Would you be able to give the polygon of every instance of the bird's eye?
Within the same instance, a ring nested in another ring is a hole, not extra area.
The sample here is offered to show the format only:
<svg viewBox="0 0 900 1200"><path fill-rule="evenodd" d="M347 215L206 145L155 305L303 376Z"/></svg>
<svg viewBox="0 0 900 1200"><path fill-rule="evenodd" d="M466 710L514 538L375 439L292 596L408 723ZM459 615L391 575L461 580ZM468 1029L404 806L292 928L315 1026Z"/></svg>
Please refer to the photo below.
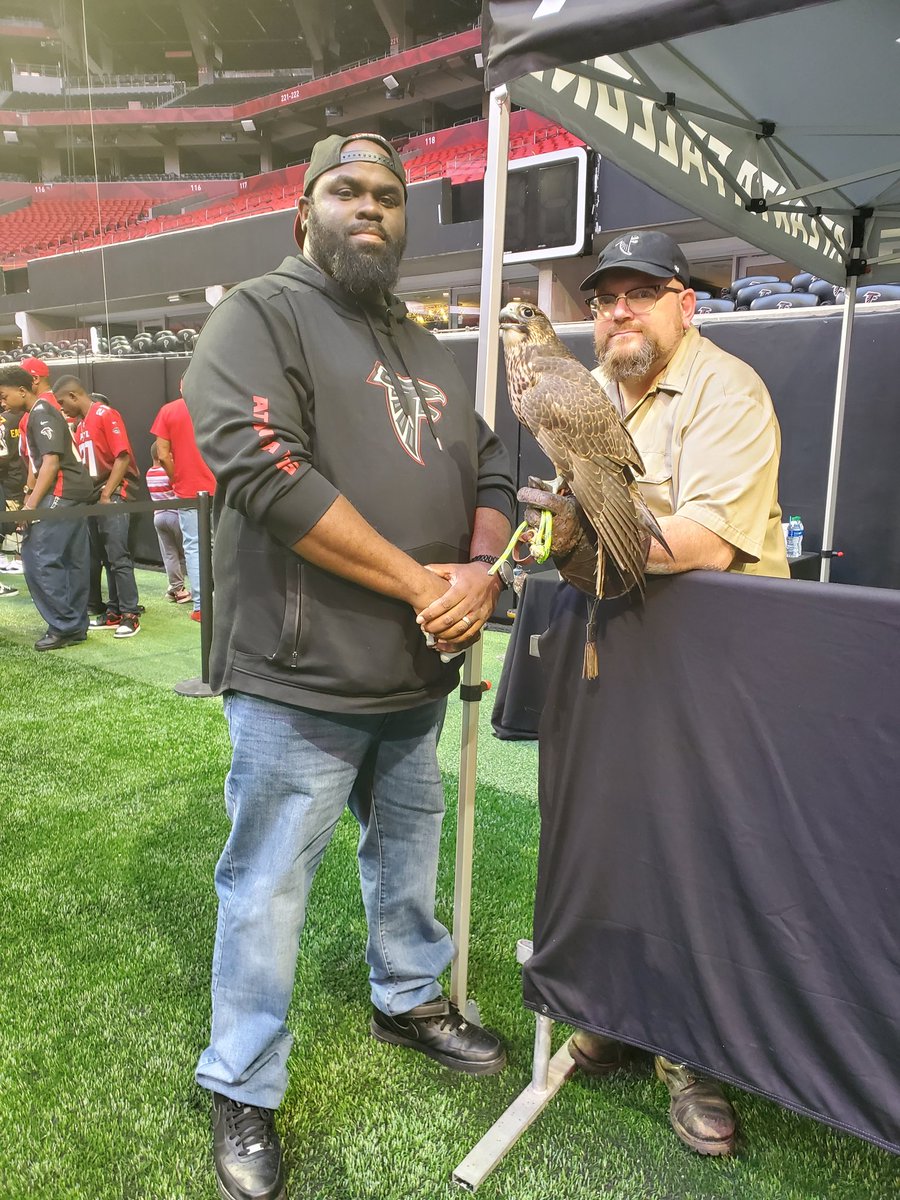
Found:
<svg viewBox="0 0 900 1200"><path fill-rule="evenodd" d="M531 318L536 314L532 308L526 306L521 309L521 315L526 318Z"/></svg>

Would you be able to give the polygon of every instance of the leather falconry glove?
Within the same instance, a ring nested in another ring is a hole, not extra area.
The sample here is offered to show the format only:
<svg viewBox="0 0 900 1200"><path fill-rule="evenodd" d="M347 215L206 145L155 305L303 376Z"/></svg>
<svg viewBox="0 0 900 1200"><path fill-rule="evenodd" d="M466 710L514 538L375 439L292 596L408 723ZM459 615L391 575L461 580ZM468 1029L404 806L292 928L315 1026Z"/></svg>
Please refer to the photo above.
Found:
<svg viewBox="0 0 900 1200"><path fill-rule="evenodd" d="M597 535L578 501L570 494L561 495L551 492L548 482L529 476L528 487L518 489L517 500L526 505L524 518L532 529L537 529L543 508L553 514L553 526L551 540L551 557L564 580L592 597L596 595ZM606 556L604 598L614 598L628 591L611 557ZM645 557L649 554L650 540L649 534L646 538Z"/></svg>

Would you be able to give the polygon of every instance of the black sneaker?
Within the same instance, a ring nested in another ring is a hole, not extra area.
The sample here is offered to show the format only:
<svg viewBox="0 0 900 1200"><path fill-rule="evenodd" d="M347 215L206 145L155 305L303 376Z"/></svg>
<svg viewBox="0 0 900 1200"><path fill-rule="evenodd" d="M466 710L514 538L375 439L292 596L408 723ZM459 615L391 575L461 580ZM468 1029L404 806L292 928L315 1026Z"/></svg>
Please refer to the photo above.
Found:
<svg viewBox="0 0 900 1200"><path fill-rule="evenodd" d="M0 598L9 598L18 595L18 589L4 584L0 584Z"/></svg>
<svg viewBox="0 0 900 1200"><path fill-rule="evenodd" d="M92 615L89 619L88 625L90 629L111 630L117 630L121 621L121 615L108 612L105 609L103 613Z"/></svg>
<svg viewBox="0 0 900 1200"><path fill-rule="evenodd" d="M141 627L137 614L133 613L123 613L115 630L114 637L117 639L127 638L133 636L139 632Z"/></svg>
<svg viewBox="0 0 900 1200"><path fill-rule="evenodd" d="M286 1200L281 1147L275 1128L273 1111L267 1109L243 1104L218 1093L212 1093L214 1156L219 1193L224 1200Z"/></svg>
<svg viewBox="0 0 900 1200"><path fill-rule="evenodd" d="M469 1023L455 1006L445 999L439 999L419 1006L404 1014L391 1017L374 1007L370 1029L374 1037L381 1041L416 1049L451 1069L473 1075L492 1075L500 1072L506 1064L506 1053L498 1037L482 1027Z"/></svg>

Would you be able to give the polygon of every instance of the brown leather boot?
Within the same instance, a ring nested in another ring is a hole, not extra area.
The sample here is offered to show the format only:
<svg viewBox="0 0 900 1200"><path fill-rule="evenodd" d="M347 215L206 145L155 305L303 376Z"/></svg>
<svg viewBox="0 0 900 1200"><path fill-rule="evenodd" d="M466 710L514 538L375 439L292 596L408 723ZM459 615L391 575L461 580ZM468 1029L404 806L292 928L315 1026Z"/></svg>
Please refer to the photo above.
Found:
<svg viewBox="0 0 900 1200"><path fill-rule="evenodd" d="M621 1043L609 1038L578 1029L570 1041L570 1053L579 1068L586 1074L600 1076L611 1074L624 1066L628 1048Z"/></svg>
<svg viewBox="0 0 900 1200"><path fill-rule="evenodd" d="M719 1085L711 1080L694 1075L686 1066L657 1056L655 1060L655 1071L659 1079L666 1084L670 1095L670 1122L678 1138L696 1152L705 1155L728 1155L733 1152L735 1141L735 1112Z"/></svg>

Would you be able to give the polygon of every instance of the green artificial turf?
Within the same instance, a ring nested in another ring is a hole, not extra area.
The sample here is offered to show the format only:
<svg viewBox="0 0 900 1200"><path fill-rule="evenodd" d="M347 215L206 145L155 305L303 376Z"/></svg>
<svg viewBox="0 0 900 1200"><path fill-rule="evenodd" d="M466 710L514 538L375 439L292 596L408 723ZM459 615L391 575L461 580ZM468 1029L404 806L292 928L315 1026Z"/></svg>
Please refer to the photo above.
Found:
<svg viewBox="0 0 900 1200"><path fill-rule="evenodd" d="M219 701L181 699L170 684L198 672L199 630L184 611L160 600L162 577L141 575L144 624L138 637L114 645L111 634L91 634L88 645L37 655L28 643L43 630L26 597L1 601L0 664L4 702L0 837L3 919L0 947L0 1200L192 1200L216 1195L209 1144L207 1096L192 1084L193 1063L205 1044L209 1014L208 984L215 910L212 871L227 830L220 792L229 752ZM500 743L489 735L490 703L482 705L470 981L485 1020L508 1038L510 1065L500 1077L480 1080L455 1075L410 1052L382 1045L369 1037L363 915L355 866L355 824L342 820L313 889L290 1023L296 1036L290 1089L279 1114L293 1200L452 1200L451 1171L529 1080L534 1022L521 1003L515 939L529 934L537 852L536 749L532 743ZM740 1154L731 1161L700 1159L682 1147L667 1128L665 1095L644 1066L600 1083L575 1076L479 1191L484 1200L820 1200L886 1200L900 1191L899 1161L866 1144L737 1092L742 1124ZM438 913L451 923L459 705L452 703L441 750L448 797ZM485 638L485 675L497 681L507 637L493 632Z"/></svg>
<svg viewBox="0 0 900 1200"><path fill-rule="evenodd" d="M87 643L51 653L51 657L66 654L67 660L151 684L170 686L183 679L200 675L200 625L190 619L191 604L175 604L164 598L168 580L162 571L138 570L136 574L141 604L147 609L141 617L142 629L137 636L117 640L112 629L89 630ZM19 645L30 647L46 631L46 626L31 601L23 576L0 572L0 582L19 588L19 596L0 599L0 635Z"/></svg>

